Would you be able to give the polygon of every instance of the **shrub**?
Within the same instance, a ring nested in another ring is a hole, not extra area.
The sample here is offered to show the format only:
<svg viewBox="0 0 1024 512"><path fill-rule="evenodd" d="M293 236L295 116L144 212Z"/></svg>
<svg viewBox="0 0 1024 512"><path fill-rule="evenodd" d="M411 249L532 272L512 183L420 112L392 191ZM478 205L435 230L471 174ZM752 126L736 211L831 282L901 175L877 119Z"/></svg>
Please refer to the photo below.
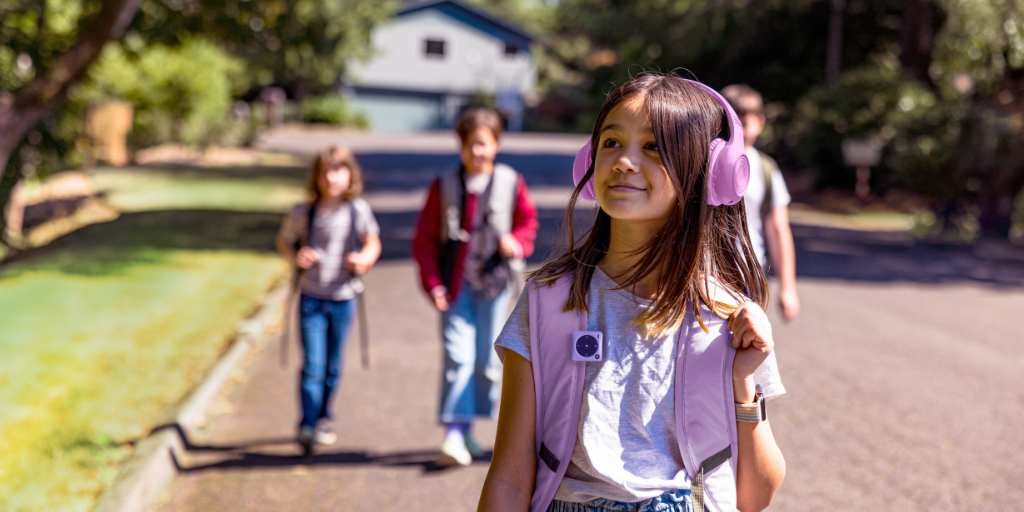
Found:
<svg viewBox="0 0 1024 512"><path fill-rule="evenodd" d="M90 74L91 81L83 87L78 97L83 101L93 102L111 98L123 99L133 105L135 118L131 138L133 145L139 146L167 142L180 142L188 144L206 144L227 123L233 94L245 86L242 63L203 39L192 39L177 47L157 46L147 47L136 53L130 53L121 46L113 46L107 49Z"/></svg>
<svg viewBox="0 0 1024 512"><path fill-rule="evenodd" d="M320 123L364 129L368 127L368 121L362 113L352 112L346 99L340 95L326 95L308 98L302 101L300 108L300 117L303 122L312 123Z"/></svg>
<svg viewBox="0 0 1024 512"><path fill-rule="evenodd" d="M795 155L802 167L817 169L817 185L827 187L852 188L854 171L846 166L842 156L841 146L844 139L874 137L885 143L892 141L905 126L912 124L937 103L935 97L921 86L900 76L897 67L884 64L871 65L845 72L837 83L812 89L797 105L785 138L793 144Z"/></svg>

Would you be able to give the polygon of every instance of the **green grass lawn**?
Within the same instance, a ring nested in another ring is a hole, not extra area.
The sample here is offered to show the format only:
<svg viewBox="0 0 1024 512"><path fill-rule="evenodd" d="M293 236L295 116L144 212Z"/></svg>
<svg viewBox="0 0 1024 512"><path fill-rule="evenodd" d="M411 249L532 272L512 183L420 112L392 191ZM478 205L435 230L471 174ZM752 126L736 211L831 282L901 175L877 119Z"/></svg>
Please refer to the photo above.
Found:
<svg viewBox="0 0 1024 512"><path fill-rule="evenodd" d="M858 230L877 231L902 231L909 232L930 220L930 214L924 211L912 212L906 212L889 209L852 209L848 211L834 211L810 205L793 203L789 209L791 223L814 225Z"/></svg>
<svg viewBox="0 0 1024 512"><path fill-rule="evenodd" d="M0 268L0 434L0 510L88 510L117 473L117 464L130 454L130 446L161 421L208 370L226 346L241 319L254 310L269 287L287 271L272 250L272 240L285 207L301 198L302 169L282 168L243 169L150 169L100 170L93 173L97 186L122 214L115 220L83 227Z"/></svg>

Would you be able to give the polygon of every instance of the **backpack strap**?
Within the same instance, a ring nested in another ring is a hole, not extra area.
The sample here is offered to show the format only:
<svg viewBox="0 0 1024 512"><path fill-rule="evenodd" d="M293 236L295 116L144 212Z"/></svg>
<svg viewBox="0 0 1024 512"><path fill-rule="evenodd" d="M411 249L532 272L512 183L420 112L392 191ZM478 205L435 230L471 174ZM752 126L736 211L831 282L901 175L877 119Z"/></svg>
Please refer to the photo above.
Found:
<svg viewBox="0 0 1024 512"><path fill-rule="evenodd" d="M361 364L363 369L367 369L370 367L369 344L369 326L368 315L365 297L365 282L363 285L363 291L357 291L355 297L358 316L359 328ZM362 241L356 231L356 213L355 198L348 203L348 215L349 239L355 241L354 247L358 246L362 249ZM358 279L361 275L353 275Z"/></svg>
<svg viewBox="0 0 1024 512"><path fill-rule="evenodd" d="M279 357L279 362L282 369L288 365L288 346L291 335L293 312L299 293L299 284L304 270L293 265L292 274L292 284L284 312L283 331L280 338ZM297 253L302 247L308 245L312 237L312 232L317 209L317 202L312 200L307 209L305 219L305 229L293 243L293 252Z"/></svg>
<svg viewBox="0 0 1024 512"><path fill-rule="evenodd" d="M504 164L496 163L486 197L486 203L489 214L487 220L501 235L511 233L513 221L517 204L517 190L519 175L515 170Z"/></svg>
<svg viewBox="0 0 1024 512"><path fill-rule="evenodd" d="M778 164L771 157L760 151L758 151L761 163L760 167L764 177L764 192L761 203L760 216L764 218L770 213L774 207L774 202L773 185L775 172L779 170Z"/></svg>
<svg viewBox="0 0 1024 512"><path fill-rule="evenodd" d="M531 512L542 512L547 510L569 465L575 444L585 380L585 363L573 361L571 353L572 332L587 328L587 314L574 311L565 311L564 307L571 285L571 278L563 276L554 283L543 285L531 280L527 285L531 364L534 381L535 401L535 450L537 461L535 486L531 501Z"/></svg>
<svg viewBox="0 0 1024 512"><path fill-rule="evenodd" d="M462 227L466 201L466 180L464 168L460 165L456 173L442 176L438 178L440 182L441 216L441 230L440 234L441 242L464 242L468 240L468 234Z"/></svg>
<svg viewBox="0 0 1024 512"><path fill-rule="evenodd" d="M705 474L710 472L729 460L732 456L731 444L702 462L697 470L692 483L691 492L693 499L695 512L706 512L705 500L704 483Z"/></svg>
<svg viewBox="0 0 1024 512"><path fill-rule="evenodd" d="M468 242L469 234L462 228L463 214L465 209L466 197L465 172L461 164L456 173L439 177L440 205L440 237L438 241L438 270L443 284L450 291L453 286L453 276L459 249L463 243Z"/></svg>
<svg viewBox="0 0 1024 512"><path fill-rule="evenodd" d="M305 229L302 237L300 237L303 245L307 245L311 242L317 209L317 201L312 201L307 210Z"/></svg>

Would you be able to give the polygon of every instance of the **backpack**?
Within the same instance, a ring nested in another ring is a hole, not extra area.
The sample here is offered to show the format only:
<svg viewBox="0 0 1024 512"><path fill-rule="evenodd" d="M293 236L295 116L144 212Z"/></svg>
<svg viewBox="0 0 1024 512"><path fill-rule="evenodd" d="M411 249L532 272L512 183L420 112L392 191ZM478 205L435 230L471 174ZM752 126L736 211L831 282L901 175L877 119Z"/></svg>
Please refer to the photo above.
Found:
<svg viewBox="0 0 1024 512"><path fill-rule="evenodd" d="M486 188L479 199L473 233L467 232L462 226L466 198L465 171L461 166L457 172L440 178L441 206L441 223L439 264L442 281L447 288L451 290L455 264L461 247L475 237L478 244L479 254L467 254L465 269L473 274L464 276L470 281L473 288L491 299L519 280L523 265L522 261L506 258L500 253L498 244L502 236L511 232L514 213L516 206L516 193L519 174L509 166L498 163Z"/></svg>
<svg viewBox="0 0 1024 512"><path fill-rule="evenodd" d="M690 311L678 331L676 342L680 344L676 361L674 396L675 423L679 447L690 482L696 511L731 511L736 509L736 470L738 449L735 410L732 385L732 364L736 353L730 343L731 335L727 323L714 317L711 321L705 320L708 330L704 331ZM530 347L535 394L535 446L538 463L530 511L545 512L552 501L569 465L576 440L584 391L585 369L586 362L574 361L572 355L573 332L587 329L587 313L563 311L572 282L571 276L562 276L552 285L541 285L533 281L527 282Z"/></svg>

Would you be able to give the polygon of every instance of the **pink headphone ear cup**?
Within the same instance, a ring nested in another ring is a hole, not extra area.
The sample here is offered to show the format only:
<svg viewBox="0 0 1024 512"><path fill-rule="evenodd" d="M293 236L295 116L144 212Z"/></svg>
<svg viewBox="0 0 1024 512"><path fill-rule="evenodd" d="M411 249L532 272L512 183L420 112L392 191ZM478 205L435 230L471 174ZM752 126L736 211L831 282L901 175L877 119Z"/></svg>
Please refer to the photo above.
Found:
<svg viewBox="0 0 1024 512"><path fill-rule="evenodd" d="M709 161L707 183L707 203L712 206L731 205L738 203L743 197L749 183L749 160L745 154L738 155L728 169L723 166L729 162L723 160L727 144L721 139L717 138L712 140L709 149Z"/></svg>
<svg viewBox="0 0 1024 512"><path fill-rule="evenodd" d="M725 147L726 143L722 138L715 138L709 142L709 154L708 163L709 175L711 174L716 170L718 162L718 158L723 148Z"/></svg>
<svg viewBox="0 0 1024 512"><path fill-rule="evenodd" d="M747 189L749 183L750 169L749 158L744 154L737 159L734 170L734 186L735 202L739 202L743 197Z"/></svg>
<svg viewBox="0 0 1024 512"><path fill-rule="evenodd" d="M592 164L591 159L592 147L589 139L578 151L574 158L572 172L574 185L578 185L582 181ZM596 194L592 177L581 190L580 196L587 199L596 199Z"/></svg>
<svg viewBox="0 0 1024 512"><path fill-rule="evenodd" d="M715 138L710 141L707 169L707 195L706 202L714 207L723 204L718 192L720 189L718 182L723 178L723 174L722 170L718 168L719 157L726 144L725 141L719 138Z"/></svg>

